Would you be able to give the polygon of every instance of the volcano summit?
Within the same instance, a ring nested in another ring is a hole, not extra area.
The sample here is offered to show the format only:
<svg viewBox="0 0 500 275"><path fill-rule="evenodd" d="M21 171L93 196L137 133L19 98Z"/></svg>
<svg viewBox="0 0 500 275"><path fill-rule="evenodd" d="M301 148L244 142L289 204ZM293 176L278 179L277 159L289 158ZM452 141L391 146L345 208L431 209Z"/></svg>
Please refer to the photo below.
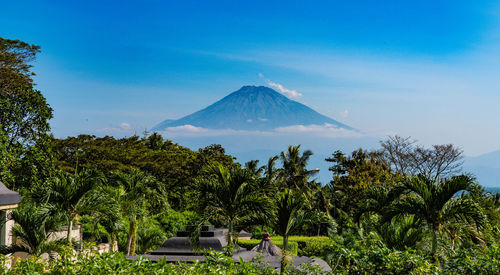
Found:
<svg viewBox="0 0 500 275"><path fill-rule="evenodd" d="M323 115L300 103L289 99L281 94L270 88L262 86L243 86L243 87L211 105L201 110L177 120L166 120L152 128L152 131L162 131L170 127L189 125L211 129L255 130L272 130L276 128L297 125L322 125L326 124L336 127L348 130L353 130L353 128Z"/></svg>

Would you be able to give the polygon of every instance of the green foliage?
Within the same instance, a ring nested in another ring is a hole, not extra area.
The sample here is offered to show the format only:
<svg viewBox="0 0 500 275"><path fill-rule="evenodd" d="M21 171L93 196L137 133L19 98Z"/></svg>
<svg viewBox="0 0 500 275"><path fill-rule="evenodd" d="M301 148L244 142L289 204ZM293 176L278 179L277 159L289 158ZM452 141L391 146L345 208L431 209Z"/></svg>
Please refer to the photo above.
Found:
<svg viewBox="0 0 500 275"><path fill-rule="evenodd" d="M204 220L202 220L199 224L209 219L224 225L229 228L228 238L229 244L233 244L233 237L237 229L253 224L257 220L263 220L267 216L272 215L272 204L268 197L263 196L255 177L249 170L236 167L227 168L219 164L211 167L211 171L214 176L199 182L200 205Z"/></svg>
<svg viewBox="0 0 500 275"><path fill-rule="evenodd" d="M101 208L105 208L107 203L101 194L94 192L97 186L101 185L104 179L100 173L94 170L83 171L75 175L70 175L66 173L62 172L56 177L51 178L45 185L37 186L33 191L31 195L37 201L43 203L48 203L56 212L64 214L68 228L72 228L73 223L77 216L87 212L89 213L96 212ZM67 242L71 244L71 237L70 230L68 230L67 238Z"/></svg>
<svg viewBox="0 0 500 275"><path fill-rule="evenodd" d="M40 52L40 47L17 40L4 39L0 37L0 153L0 180L13 189L29 188L32 184L41 182L50 175L52 166L52 157L50 147L50 139L48 135L50 128L48 121L52 118L52 110L39 90L34 89L32 66L30 63L35 60L36 54Z"/></svg>
<svg viewBox="0 0 500 275"><path fill-rule="evenodd" d="M462 197L458 198L452 197L460 191L464 191L471 190L474 185L474 179L465 175L461 175L435 182L434 180L422 176L414 177L404 181L402 191L402 198L382 210L383 214L383 220L388 221L397 215L406 214L413 215L426 223L433 235L431 253L436 256L438 241L438 233L444 224L457 221L473 224L477 229L481 229L485 224L486 218L482 210L476 202L470 199Z"/></svg>
<svg viewBox="0 0 500 275"><path fill-rule="evenodd" d="M60 258L50 262L43 261L36 257L20 260L15 266L10 269L6 269L4 264L0 266L0 274L90 274L176 274L192 275L203 274L240 274L257 275L276 274L273 268L244 262L234 262L231 257L226 257L219 253L210 253L205 262L197 262L190 264L185 263L171 264L161 261L157 263L153 263L146 259L142 258L136 261L127 260L123 253L86 254L74 255L69 251L61 254ZM6 261L4 256L0 256L0 264Z"/></svg>
<svg viewBox="0 0 500 275"><path fill-rule="evenodd" d="M0 131L8 134L9 138L9 144L13 145L18 142L23 143L31 143L36 141L38 137L46 133L51 129L47 121L52 118L52 109L49 107L40 91L33 89L34 84L32 78L34 74L31 70L32 65L28 64L36 59L36 54L40 52L40 47L17 40L4 39L0 37L0 107Z"/></svg>
<svg viewBox="0 0 500 275"><path fill-rule="evenodd" d="M298 244L298 248L297 255L300 256L315 257L324 258L326 255L326 248L333 243L332 239L326 236L289 236L289 241L294 242ZM282 236L275 236L271 238L273 242L283 240Z"/></svg>
<svg viewBox="0 0 500 275"><path fill-rule="evenodd" d="M186 211L180 212L172 209L168 209L159 214L154 217L159 223L163 231L167 237L171 237L175 236L178 231L183 230L189 225L194 225L200 216L196 212L190 211Z"/></svg>
<svg viewBox="0 0 500 275"><path fill-rule="evenodd" d="M197 178L204 174L205 168L209 167L212 163L219 162L226 166L235 165L232 157L225 154L224 148L219 145L212 145L201 149L197 152L176 144L169 140L163 140L160 135L154 134L149 137L142 139L137 136L119 139L107 136L100 138L89 135L81 135L64 139L55 139L53 149L58 168L71 173L83 169L97 169L109 177L116 172L126 173L134 169L138 169L155 177L168 189L168 201L173 208L181 211L189 208L193 208L197 205L196 201L195 184Z"/></svg>
<svg viewBox="0 0 500 275"><path fill-rule="evenodd" d="M421 256L418 252L413 250L399 251L391 250L387 248L383 248L364 250L360 250L348 249L344 247L336 245L329 246L330 252L328 259L329 264L333 270L332 274L430 274L439 272L439 267L431 263L428 258Z"/></svg>
<svg viewBox="0 0 500 275"><path fill-rule="evenodd" d="M157 248L164 243L167 239L165 232L157 221L153 218L149 218L144 221L138 229L137 234L137 244L136 249L137 253L142 254L149 253Z"/></svg>
<svg viewBox="0 0 500 275"><path fill-rule="evenodd" d="M29 253L33 255L38 256L44 253L58 250L60 246L57 239L49 239L53 233L58 229L61 223L61 217L57 215L53 215L46 207L38 207L31 203L24 203L12 213L12 218L16 223L12 230L13 234L18 238L18 241L8 247L4 246L0 247L0 254L7 254L20 251Z"/></svg>
<svg viewBox="0 0 500 275"><path fill-rule="evenodd" d="M261 240L253 239L248 240L244 239L238 239L237 241L238 245L249 250L256 246L257 245L261 242ZM294 256L300 255L298 253L298 243L294 241L289 241L288 243L288 247L289 255ZM272 241L273 243L283 250L284 248L283 239L276 239L276 241L273 237Z"/></svg>
<svg viewBox="0 0 500 275"><path fill-rule="evenodd" d="M497 246L493 246L488 248L485 252L477 249L465 249L461 250L447 262L443 269L443 273L454 274L497 274L500 269L500 250Z"/></svg>

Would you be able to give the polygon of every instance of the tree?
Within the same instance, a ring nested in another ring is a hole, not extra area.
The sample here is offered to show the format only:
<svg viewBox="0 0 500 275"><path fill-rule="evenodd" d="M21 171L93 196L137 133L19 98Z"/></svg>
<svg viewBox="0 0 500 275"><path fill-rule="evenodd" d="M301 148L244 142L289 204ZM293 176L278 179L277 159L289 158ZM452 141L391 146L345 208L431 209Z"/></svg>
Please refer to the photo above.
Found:
<svg viewBox="0 0 500 275"><path fill-rule="evenodd" d="M75 219L84 212L96 212L100 209L105 209L106 202L99 193L95 193L95 188L103 182L104 178L100 173L94 170L86 170L75 175L71 175L64 173L48 181L46 185L38 187L32 194L35 200L47 203L53 206L56 211L60 211L64 215L67 222L68 229L66 241L71 244L71 233Z"/></svg>
<svg viewBox="0 0 500 275"><path fill-rule="evenodd" d="M16 223L13 228L12 231L15 237L20 241L8 247L4 246L0 248L0 254L7 254L17 252L25 252L35 256L39 256L44 253L48 253L53 251L57 251L60 244L59 240L55 239L51 239L54 233L58 228L61 221L61 217L50 212L48 208L44 207L38 207L30 203L23 202L21 206L12 212L12 218Z"/></svg>
<svg viewBox="0 0 500 275"><path fill-rule="evenodd" d="M382 188L392 186L398 181L400 177L394 174L389 166L384 161L379 158L378 152L370 152L360 149L352 151L351 155L345 155L340 151L335 151L330 158L325 161L333 163L329 170L333 172L333 177L327 190L331 204L330 208L335 211L329 212L336 218L340 225L339 229L342 233L343 229L352 223L352 218L357 219L356 215L367 201L371 201L366 199L373 188Z"/></svg>
<svg viewBox="0 0 500 275"><path fill-rule="evenodd" d="M155 132L153 134L146 138L146 142L145 142L147 147L152 150L161 150L165 142L163 139L163 137L159 134Z"/></svg>
<svg viewBox="0 0 500 275"><path fill-rule="evenodd" d="M426 148L420 145L415 145L416 142L409 137L405 138L399 136L390 137L385 141L380 142L382 147L381 154L382 158L397 172L404 174L413 175L420 174L435 180L445 177L456 175L461 171L461 167L463 163L463 151L451 144L438 145L434 145L430 148Z"/></svg>
<svg viewBox="0 0 500 275"><path fill-rule="evenodd" d="M388 248L403 251L409 248L414 248L419 241L424 237L424 231L421 225L421 221L413 215L407 216L400 216L396 217L389 222L383 223L376 227L377 232L381 237L385 244Z"/></svg>
<svg viewBox="0 0 500 275"><path fill-rule="evenodd" d="M260 167L258 166L259 160L251 160L249 161L244 164L245 169L247 169L253 174L257 177L260 177L263 171L264 171L264 167Z"/></svg>
<svg viewBox="0 0 500 275"><path fill-rule="evenodd" d="M116 186L121 186L124 190L120 199L121 207L121 213L129 218L129 225L127 245L127 255L131 256L135 255L138 226L138 219L144 218L148 212L148 208L152 208L151 212L160 211L167 205L166 196L166 191L161 183L158 182L156 178L151 175L136 169L132 169L129 173L117 172L112 179Z"/></svg>
<svg viewBox="0 0 500 275"><path fill-rule="evenodd" d="M17 40L4 39L0 37L0 107L0 127L1 131L8 134L9 138L9 145L13 145L17 142L22 142L33 143L42 135L46 134L50 129L48 120L52 118L52 110L39 90L34 89L34 84L31 77L35 74L31 71L32 65L28 64L36 59L36 54L40 52L40 47Z"/></svg>
<svg viewBox="0 0 500 275"><path fill-rule="evenodd" d="M296 191L292 189L286 189L279 193L276 202L276 218L274 223L274 227L277 233L283 236L283 246L284 250L288 250L288 238L294 231L307 222L310 217L309 213L303 210L305 204L305 200L304 195L300 191Z"/></svg>
<svg viewBox="0 0 500 275"><path fill-rule="evenodd" d="M233 240L236 230L244 226L250 225L255 221L262 221L264 216L272 216L272 205L269 199L263 195L258 185L254 176L249 170L236 167L227 168L219 164L211 167L210 172L214 177L201 180L199 185L200 201L201 210L205 219L211 219L228 227L229 231L227 236L229 245L233 245Z"/></svg>
<svg viewBox="0 0 500 275"><path fill-rule="evenodd" d="M39 183L46 179L52 167L51 162L50 146L46 146L50 141L48 134L50 127L48 122L52 117L52 110L39 90L34 89L33 75L31 62L35 60L36 54L40 52L40 47L17 40L0 38L0 151L4 151L0 159L0 179L11 188L17 190L21 187L29 187L34 183Z"/></svg>
<svg viewBox="0 0 500 275"><path fill-rule="evenodd" d="M297 190L301 190L310 189L309 182L310 177L318 173L319 169L307 170L307 165L310 157L313 153L309 150L304 151L301 156L300 151L300 145L297 146L289 146L287 151L283 151L280 155L283 167L279 173L279 179L281 186L282 190L285 188L292 188Z"/></svg>
<svg viewBox="0 0 500 275"><path fill-rule="evenodd" d="M431 254L436 257L438 233L445 222L459 220L463 222L472 223L478 228L482 228L485 224L486 219L482 210L479 205L470 199L459 197L453 198L458 192L472 190L475 184L474 179L466 175L461 175L445 179L438 182L424 176L413 177L404 181L401 198L383 210L383 221L390 221L393 217L403 214L413 215L417 218L425 222L433 234L432 241Z"/></svg>

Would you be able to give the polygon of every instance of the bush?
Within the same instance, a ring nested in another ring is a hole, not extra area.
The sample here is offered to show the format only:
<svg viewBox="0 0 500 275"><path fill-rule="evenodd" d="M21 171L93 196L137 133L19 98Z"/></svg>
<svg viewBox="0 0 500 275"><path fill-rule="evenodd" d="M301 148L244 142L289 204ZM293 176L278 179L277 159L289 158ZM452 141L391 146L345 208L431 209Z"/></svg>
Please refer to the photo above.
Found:
<svg viewBox="0 0 500 275"><path fill-rule="evenodd" d="M289 242L296 242L298 245L298 256L317 257L321 258L325 258L327 253L326 249L329 245L333 244L333 240L328 237L324 236L289 236ZM282 241L282 236L276 236L271 238L273 242L276 241Z"/></svg>
<svg viewBox="0 0 500 275"><path fill-rule="evenodd" d="M0 274L97 274L185 274L187 275L194 274L276 274L275 270L267 266L261 266L243 262L239 262L235 263L232 258L223 256L221 253L211 253L205 262L170 264L163 261L155 263L143 258L136 261L127 260L123 253L111 253L79 255L75 260L73 253L64 254L59 258L50 262L43 261L39 258L33 257L21 260L10 269L5 268L5 256L0 255Z"/></svg>
<svg viewBox="0 0 500 275"><path fill-rule="evenodd" d="M479 249L465 249L458 251L456 255L454 256L445 264L443 269L444 273L453 274L497 274L500 269L500 249L497 247L489 247L486 251L482 251Z"/></svg>
<svg viewBox="0 0 500 275"><path fill-rule="evenodd" d="M240 239L238 241L238 245L249 250L256 246L257 245L261 242L261 240L253 239L248 240ZM298 244L295 242L289 241L288 244L289 249L291 257L292 256L297 256L298 248ZM281 249L283 249L283 243L282 239L280 240L276 240L272 239L272 242L276 245Z"/></svg>
<svg viewBox="0 0 500 275"><path fill-rule="evenodd" d="M430 260L426 257L422 256L415 250L399 251L395 251L387 248L369 249L348 249L334 243L327 248L329 252L327 260L333 270L333 274L421 274L438 273L439 267L432 264Z"/></svg>
<svg viewBox="0 0 500 275"><path fill-rule="evenodd" d="M161 227L164 231L167 237L172 237L176 235L177 231L184 230L186 226L191 225L196 223L198 216L195 212L191 211L186 211L180 212L172 209L163 212L155 217L158 222L159 222Z"/></svg>

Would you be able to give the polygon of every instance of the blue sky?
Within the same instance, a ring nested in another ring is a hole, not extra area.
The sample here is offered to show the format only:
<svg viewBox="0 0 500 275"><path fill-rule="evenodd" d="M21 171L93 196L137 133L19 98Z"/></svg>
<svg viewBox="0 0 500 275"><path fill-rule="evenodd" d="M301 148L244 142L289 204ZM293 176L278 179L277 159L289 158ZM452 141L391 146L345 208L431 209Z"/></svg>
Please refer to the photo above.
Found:
<svg viewBox="0 0 500 275"><path fill-rule="evenodd" d="M469 156L500 149L500 44L499 5L493 1L306 1L153 1L18 1L3 2L0 11L0 36L41 45L42 51L35 65L38 86L55 110L52 126L54 134L60 137L82 133L125 135L141 132L168 118L179 118L206 106L244 85L262 85L279 84L302 95L295 99L331 117L374 136L392 134L409 135L425 144L454 143L462 147Z"/></svg>

